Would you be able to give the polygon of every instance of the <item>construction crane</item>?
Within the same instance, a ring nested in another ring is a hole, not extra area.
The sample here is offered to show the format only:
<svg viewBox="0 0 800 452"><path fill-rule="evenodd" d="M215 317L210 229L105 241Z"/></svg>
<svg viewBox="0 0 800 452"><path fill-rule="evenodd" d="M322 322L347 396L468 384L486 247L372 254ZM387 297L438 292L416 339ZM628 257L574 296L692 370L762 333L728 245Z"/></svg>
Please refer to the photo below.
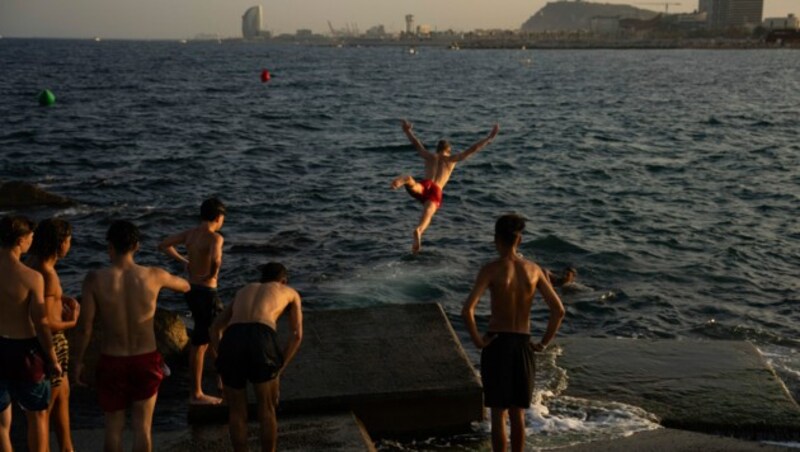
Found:
<svg viewBox="0 0 800 452"><path fill-rule="evenodd" d="M665 14L669 14L669 6L671 5L676 6L680 6L681 4L682 3L666 2L650 2L646 3L635 3L638 5L663 5L665 8Z"/></svg>

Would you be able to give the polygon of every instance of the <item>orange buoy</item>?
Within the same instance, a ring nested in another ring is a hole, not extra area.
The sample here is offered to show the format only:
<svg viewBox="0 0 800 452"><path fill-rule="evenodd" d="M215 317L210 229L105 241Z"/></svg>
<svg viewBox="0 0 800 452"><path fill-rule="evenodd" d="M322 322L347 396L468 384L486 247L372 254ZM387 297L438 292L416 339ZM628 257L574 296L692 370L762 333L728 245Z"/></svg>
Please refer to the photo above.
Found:
<svg viewBox="0 0 800 452"><path fill-rule="evenodd" d="M262 83L264 83L268 82L271 78L271 74L270 73L267 69L263 69L261 73L261 79Z"/></svg>

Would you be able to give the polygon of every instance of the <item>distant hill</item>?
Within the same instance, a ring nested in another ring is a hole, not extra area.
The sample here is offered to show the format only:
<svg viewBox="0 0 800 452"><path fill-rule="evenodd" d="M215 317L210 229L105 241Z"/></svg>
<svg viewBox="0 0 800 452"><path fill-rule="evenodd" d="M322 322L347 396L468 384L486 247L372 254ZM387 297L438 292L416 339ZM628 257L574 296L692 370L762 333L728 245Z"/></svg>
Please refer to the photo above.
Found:
<svg viewBox="0 0 800 452"><path fill-rule="evenodd" d="M592 3L581 1L559 1L549 3L526 21L521 27L522 31L536 32L551 31L562 31L587 30L591 28L591 18L596 17L618 17L622 19L630 18L647 20L659 15L656 12L642 9L627 5Z"/></svg>

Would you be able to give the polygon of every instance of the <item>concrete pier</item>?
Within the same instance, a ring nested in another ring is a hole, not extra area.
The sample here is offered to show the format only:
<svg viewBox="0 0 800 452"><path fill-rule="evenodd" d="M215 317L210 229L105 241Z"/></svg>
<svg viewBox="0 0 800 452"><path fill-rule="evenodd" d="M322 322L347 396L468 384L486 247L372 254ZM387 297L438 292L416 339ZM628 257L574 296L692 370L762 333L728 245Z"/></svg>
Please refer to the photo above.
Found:
<svg viewBox="0 0 800 452"><path fill-rule="evenodd" d="M481 384L439 304L383 305L368 309L311 311L304 314L304 339L296 358L288 367L281 382L280 415L348 410L353 412L373 436L393 436L453 433L469 431L470 422L481 420L483 413ZM193 406L189 408L190 423L227 422L227 407ZM279 333L287 333L286 325L279 325Z"/></svg>
<svg viewBox="0 0 800 452"><path fill-rule="evenodd" d="M593 399L623 402L640 407L658 416L661 424L666 427L727 435L748 439L800 439L800 408L781 381L752 344L738 341L697 341L566 338L558 340L564 351L558 359L558 366L566 368L569 380L565 394Z"/></svg>

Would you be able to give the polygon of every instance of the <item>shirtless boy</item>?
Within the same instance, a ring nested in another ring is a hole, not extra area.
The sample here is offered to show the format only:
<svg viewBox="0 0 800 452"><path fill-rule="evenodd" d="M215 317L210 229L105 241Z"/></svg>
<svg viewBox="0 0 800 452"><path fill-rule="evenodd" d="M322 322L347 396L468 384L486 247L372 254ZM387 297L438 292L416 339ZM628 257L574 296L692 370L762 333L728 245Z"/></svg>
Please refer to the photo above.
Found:
<svg viewBox="0 0 800 452"><path fill-rule="evenodd" d="M440 140L437 145L437 150L435 154L428 151L423 144L412 132L412 124L406 120L402 120L402 129L413 145L418 154L422 157L425 163L425 176L424 180L416 181L411 175L401 175L393 180L391 186L394 189L404 186L408 193L424 205L422 216L413 234L412 252L416 253L420 251L422 235L428 227L434 214L441 206L443 196L442 192L458 162L465 160L491 142L499 132L499 125L495 125L487 137L479 141L463 152L451 156L451 145L445 140Z"/></svg>
<svg viewBox="0 0 800 452"><path fill-rule="evenodd" d="M185 298L195 323L191 336L190 353L190 403L209 404L220 404L222 399L204 394L202 387L202 378L205 354L210 340L209 329L215 317L222 309L222 304L217 294L218 277L222 258L223 237L218 232L223 226L226 210L222 202L215 198L209 198L202 203L200 211L201 222L198 226L167 238L159 244L159 250L186 266L191 287ZM186 248L187 256L183 256L174 248L180 244Z"/></svg>
<svg viewBox="0 0 800 452"><path fill-rule="evenodd" d="M279 377L297 352L302 339L302 322L301 299L298 293L288 285L286 268L278 263L269 263L260 267L261 274L260 283L251 283L238 290L234 300L215 321L212 327L212 346L218 351L217 368L223 380L226 401L229 405L229 429L234 452L247 451L247 399L245 387L248 380L253 384L258 402L258 414L261 430L261 451L275 451L277 443L277 422L275 410L278 404ZM287 345L281 351L277 338L277 320L284 312L288 312L291 335Z"/></svg>
<svg viewBox="0 0 800 452"><path fill-rule="evenodd" d="M65 257L70 250L72 230L69 223L60 219L48 219L39 223L35 231L33 243L30 250L32 258L29 262L32 268L41 273L44 279L44 287L45 307L56 353L63 375L51 376L51 397L48 413L56 432L61 452L69 452L73 450L70 428L69 405L70 388L67 376L69 353L68 343L64 331L76 326L80 310L80 306L75 299L63 295L60 279L55 269L56 262Z"/></svg>
<svg viewBox="0 0 800 452"><path fill-rule="evenodd" d="M53 347L51 331L48 324L44 296L44 282L41 274L21 263L19 258L28 251L33 241L33 224L27 218L15 216L0 218L0 313L0 403L0 451L12 451L10 433L12 418L11 400L15 401L24 409L28 426L28 450L38 452L49 451L49 439L47 410L50 400L50 382L46 375L58 376L62 373Z"/></svg>
<svg viewBox="0 0 800 452"><path fill-rule="evenodd" d="M564 307L541 268L536 264L518 256L517 251L525 225L525 219L516 215L504 215L497 220L495 227L495 245L500 257L485 265L478 274L475 284L462 309L462 315L472 340L481 351L481 373L484 391L484 404L491 409L492 447L494 451L505 451L507 446L505 432L506 412L510 413L512 451L522 451L525 444L524 410L530 407L533 390L535 364L533 351L543 351L554 338L564 316ZM541 341L535 344L530 343L530 319L531 307L537 288L550 309L547 328ZM475 308L487 288L490 292L491 313L487 333L481 337L475 321Z"/></svg>
<svg viewBox="0 0 800 452"><path fill-rule="evenodd" d="M105 415L105 452L118 452L122 450L122 440L127 408L132 408L133 451L152 451L151 425L158 389L163 378L163 359L157 350L154 329L154 318L159 291L163 288L182 293L189 291L190 283L159 268L139 266L134 259L134 254L139 248L139 229L129 221L115 221L110 226L106 235L111 266L103 269L90 272L84 280L82 291L82 311L76 336L77 350L73 382L78 385L85 385L82 378L84 357L92 332L95 315L98 315L102 329L101 354L97 364L96 381L99 403Z"/></svg>

